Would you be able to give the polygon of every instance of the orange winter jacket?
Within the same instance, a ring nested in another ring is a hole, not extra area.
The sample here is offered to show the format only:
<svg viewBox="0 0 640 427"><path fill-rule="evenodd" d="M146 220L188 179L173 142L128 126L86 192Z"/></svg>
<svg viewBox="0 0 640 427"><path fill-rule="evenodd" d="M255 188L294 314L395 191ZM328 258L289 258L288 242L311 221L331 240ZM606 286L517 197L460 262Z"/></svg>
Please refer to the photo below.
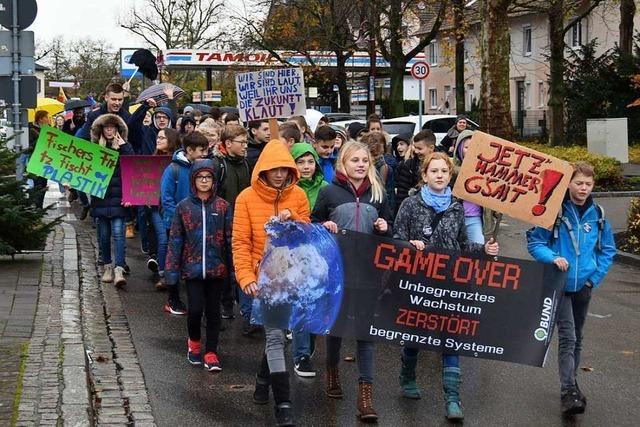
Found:
<svg viewBox="0 0 640 427"><path fill-rule="evenodd" d="M285 209L289 209L293 221L310 222L310 211L307 197L304 191L296 185L299 179L299 173L291 154L280 140L272 140L266 145L259 158L252 173L251 186L243 190L238 196L236 200L233 223L232 243L233 260L237 282L243 290L250 283L257 281L258 265L262 258L266 238L265 225L269 219ZM265 178L261 176L262 172L279 167L286 167L290 169L289 180L281 190L275 188L268 185Z"/></svg>

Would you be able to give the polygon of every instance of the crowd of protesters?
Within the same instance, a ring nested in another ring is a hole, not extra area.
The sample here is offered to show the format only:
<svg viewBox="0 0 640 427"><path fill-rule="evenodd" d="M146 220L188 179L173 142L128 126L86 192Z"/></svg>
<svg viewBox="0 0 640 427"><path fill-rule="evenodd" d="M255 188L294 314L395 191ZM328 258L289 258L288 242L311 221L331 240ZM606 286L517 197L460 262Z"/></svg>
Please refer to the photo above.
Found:
<svg viewBox="0 0 640 427"><path fill-rule="evenodd" d="M440 145L431 130L389 138L378 115L371 115L364 125L355 121L346 129L333 128L324 117L315 130L299 115L280 123L278 138L272 138L268 120L251 121L244 127L235 113L224 113L214 107L205 113L187 106L180 115L170 87L165 91L167 101L162 105L150 98L130 115L127 86L111 82L104 92L104 102L86 114L78 108L67 121L56 119L54 124L62 131L118 151L123 156L134 154L171 156L171 162L162 173L158 206L129 206L122 202L122 180L118 163L103 199L69 190L69 201L78 199L82 206L81 219L94 218L104 281L121 288L127 284L126 239L136 226L156 290L168 292L164 310L174 316L187 316L187 361L211 371L222 371L217 345L222 319L233 320L237 309L243 321L242 335L265 335L265 352L258 362L253 401L257 404L268 404L270 389L274 396L277 425L294 425L288 370L285 361L285 343L291 331L251 324L252 301L260 292L256 279L266 240L265 223L275 216L282 220L320 223L333 234L343 229L388 236L407 241L418 250L433 247L498 255L499 245L491 235L493 213L475 204L451 196L452 180L472 141L473 131L466 129L466 118L460 117ZM528 249L535 259L569 272L558 320L560 347L561 406L566 414L584 413L586 399L575 382L582 344L582 331L592 290L598 287L611 264L615 250L611 228L602 211L591 199L595 173L590 165L577 162L562 209L562 218L551 231L537 227L528 233ZM358 368L357 416L364 422L375 422L379 416L373 406L374 342L358 340L356 357ZM442 354L442 380L447 419L463 420L460 387L462 376L457 353ZM317 376L312 360L317 337L296 331L292 335L293 372L304 379ZM326 354L325 395L338 400L344 396L339 373L341 337L325 336ZM414 400L422 396L415 376L419 350L405 346L398 369L402 396ZM47 112L37 111L30 132L31 150L41 126L52 124ZM34 185L45 188L47 181L39 177ZM203 314L206 321L205 339L201 334ZM575 239L574 230L582 231L581 239Z"/></svg>

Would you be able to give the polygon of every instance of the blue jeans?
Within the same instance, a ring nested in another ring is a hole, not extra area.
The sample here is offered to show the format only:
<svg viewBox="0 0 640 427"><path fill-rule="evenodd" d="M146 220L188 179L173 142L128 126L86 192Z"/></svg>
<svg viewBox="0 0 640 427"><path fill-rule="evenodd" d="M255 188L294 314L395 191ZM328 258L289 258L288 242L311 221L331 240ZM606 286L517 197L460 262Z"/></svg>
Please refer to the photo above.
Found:
<svg viewBox="0 0 640 427"><path fill-rule="evenodd" d="M482 217L478 216L469 217L465 216L465 228L467 236L470 242L484 244L485 241L482 229Z"/></svg>
<svg viewBox="0 0 640 427"><path fill-rule="evenodd" d="M359 382L373 383L373 354L374 346L373 342L367 341L357 340L357 359L359 374ZM340 349L342 341L342 338L328 335L326 339L326 356L327 366L335 367L338 365L340 358Z"/></svg>
<svg viewBox="0 0 640 427"><path fill-rule="evenodd" d="M442 358L443 368L448 368L450 367L459 368L459 356L457 355L447 354L443 353ZM413 359L417 359L419 353L419 349L414 348L404 347L403 350L403 356L402 354L403 360L409 361Z"/></svg>
<svg viewBox="0 0 640 427"><path fill-rule="evenodd" d="M105 265L112 263L111 248L111 237L113 236L115 251L115 266L124 268L125 264L125 218L121 217L108 218L104 217L98 217L98 230L99 243L101 251L102 260Z"/></svg>
<svg viewBox="0 0 640 427"><path fill-rule="evenodd" d="M565 293L558 308L557 320L558 336L558 356L559 372L561 383L561 393L571 391L575 386L577 373L579 369L581 355L584 324L586 320L589 305L592 293L592 289L585 286L577 292Z"/></svg>
<svg viewBox="0 0 640 427"><path fill-rule="evenodd" d="M162 216L157 208L152 208L150 212L151 223L152 223L155 232L157 244L157 259L159 271L161 274L164 273L165 268L166 256L167 252L168 240L167 232L162 219Z"/></svg>
<svg viewBox="0 0 640 427"><path fill-rule="evenodd" d="M241 290L237 293L239 294L239 298L240 310L242 315L244 319L250 319L252 310L253 298Z"/></svg>
<svg viewBox="0 0 640 427"><path fill-rule="evenodd" d="M294 362L297 362L301 357L306 356L310 356L311 350L311 334L306 332L294 331L292 333L293 337L292 348Z"/></svg>

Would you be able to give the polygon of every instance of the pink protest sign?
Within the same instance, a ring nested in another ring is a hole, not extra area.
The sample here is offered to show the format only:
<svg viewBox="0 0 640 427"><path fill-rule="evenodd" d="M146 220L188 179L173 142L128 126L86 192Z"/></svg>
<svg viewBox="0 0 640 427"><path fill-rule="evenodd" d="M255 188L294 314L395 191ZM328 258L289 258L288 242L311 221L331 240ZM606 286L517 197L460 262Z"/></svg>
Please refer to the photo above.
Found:
<svg viewBox="0 0 640 427"><path fill-rule="evenodd" d="M171 161L171 156L133 155L131 156L121 156L120 161L122 184L122 197L123 203L129 203L132 205L142 205L155 206L159 205L160 193L160 183L162 175L164 171Z"/></svg>

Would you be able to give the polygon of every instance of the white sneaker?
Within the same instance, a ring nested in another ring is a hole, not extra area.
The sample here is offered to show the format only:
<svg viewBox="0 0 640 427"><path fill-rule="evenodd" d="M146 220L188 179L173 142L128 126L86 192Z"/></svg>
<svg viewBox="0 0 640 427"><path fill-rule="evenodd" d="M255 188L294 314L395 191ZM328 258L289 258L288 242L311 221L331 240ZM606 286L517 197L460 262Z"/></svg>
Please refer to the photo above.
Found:
<svg viewBox="0 0 640 427"><path fill-rule="evenodd" d="M124 277L125 271L123 267L117 266L119 267L115 267L114 272L114 285L119 288L124 286L127 282L126 278Z"/></svg>
<svg viewBox="0 0 640 427"><path fill-rule="evenodd" d="M111 264L107 264L103 266L103 272L102 276L101 281L105 283L112 283L114 280L114 272L113 265Z"/></svg>

